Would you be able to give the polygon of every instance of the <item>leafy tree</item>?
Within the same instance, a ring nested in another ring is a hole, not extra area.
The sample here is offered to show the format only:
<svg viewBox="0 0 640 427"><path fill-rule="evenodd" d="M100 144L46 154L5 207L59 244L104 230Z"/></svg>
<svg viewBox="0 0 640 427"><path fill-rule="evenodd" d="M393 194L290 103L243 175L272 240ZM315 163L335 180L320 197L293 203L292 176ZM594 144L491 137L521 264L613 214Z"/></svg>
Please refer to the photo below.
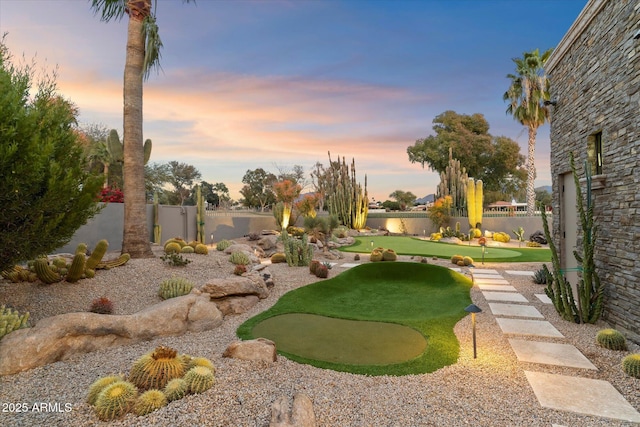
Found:
<svg viewBox="0 0 640 427"><path fill-rule="evenodd" d="M91 9L101 16L101 21L121 20L126 13L129 17L128 22L123 91L124 163L124 185L125 209L122 252L127 252L134 258L153 257L147 226L143 144L142 130L143 126L143 80L147 78L153 69L159 68L160 52L162 46L152 0L91 0Z"/></svg>
<svg viewBox="0 0 640 427"><path fill-rule="evenodd" d="M153 163L145 165L145 186L146 200L153 200L154 193L157 193L159 198L159 203L164 204L168 203L166 192L164 188L169 180L169 168L168 164Z"/></svg>
<svg viewBox="0 0 640 427"><path fill-rule="evenodd" d="M458 159L469 177L482 180L487 191L497 191L507 181L518 174L525 159L519 153L521 147L514 141L505 137L495 137L489 134L489 125L482 114L464 115L449 110L435 117L433 129L436 134L416 141L413 146L407 148L409 160L413 163L419 163L439 173L445 172L451 158Z"/></svg>
<svg viewBox="0 0 640 427"><path fill-rule="evenodd" d="M276 164L275 166L278 171L277 179L280 181L288 180L296 184L300 185L301 189L303 189L307 187L309 183L305 175L304 171L304 167L300 165L294 165L290 170L289 168L280 166Z"/></svg>
<svg viewBox="0 0 640 427"><path fill-rule="evenodd" d="M84 155L80 134L76 128L77 110L74 105L57 94L54 78L46 77L32 87L34 74L33 66L18 67L13 64L3 38L0 42L0 177L0 236L0 272L17 263L48 253L69 242L77 229L96 214L99 209L96 200L102 186L102 175L88 172L88 161Z"/></svg>
<svg viewBox="0 0 640 427"><path fill-rule="evenodd" d="M281 224L284 230L288 227L294 200L298 197L301 191L301 186L287 179L273 184L273 190L276 197L276 201L283 203L283 212Z"/></svg>
<svg viewBox="0 0 640 427"><path fill-rule="evenodd" d="M275 196L272 190L273 184L277 181L277 177L273 174L268 172L261 168L253 170L247 170L242 180L245 185L243 187L240 192L244 197L243 204L248 207L260 208L262 212L266 206L275 203Z"/></svg>
<svg viewBox="0 0 640 427"><path fill-rule="evenodd" d="M218 183L212 184L202 180L201 185L202 190L202 194L206 202L211 206L218 207L222 206L225 207L230 205L231 199L229 195L229 190L224 183Z"/></svg>
<svg viewBox="0 0 640 427"><path fill-rule="evenodd" d="M400 190L396 190L388 196L394 199L398 202L400 206L400 210L406 210L408 206L413 205L417 197L416 195L411 192L407 192Z"/></svg>
<svg viewBox="0 0 640 427"><path fill-rule="evenodd" d="M525 52L522 58L512 58L516 66L516 74L508 74L507 78L511 79L511 84L503 96L504 100L510 102L506 112L528 129L528 151L526 167L527 171L527 215L533 215L535 210L535 188L534 184L535 178L535 149L537 129L549 119L549 109L543 102L549 100L549 82L543 67L554 49L549 49L540 55L538 48L530 52Z"/></svg>
<svg viewBox="0 0 640 427"><path fill-rule="evenodd" d="M437 199L427 210L427 215L430 220L439 228L444 226L449 223L451 216L452 199L451 196L447 196Z"/></svg>
<svg viewBox="0 0 640 427"><path fill-rule="evenodd" d="M304 217L316 217L317 213L315 208L317 207L319 196L315 193L307 193L299 200L294 204L294 208Z"/></svg>
<svg viewBox="0 0 640 427"><path fill-rule="evenodd" d="M535 190L536 198L536 204L537 206L546 207L551 206L552 202L552 195L545 189L537 189Z"/></svg>
<svg viewBox="0 0 640 427"><path fill-rule="evenodd" d="M387 200L383 202L382 203L382 207L390 211L397 211L401 210L401 206L399 202L395 201Z"/></svg>
<svg viewBox="0 0 640 427"><path fill-rule="evenodd" d="M172 185L174 189L173 193L170 197L170 199L175 200L177 204L184 205L185 201L192 192L194 186L201 177L201 173L193 166L188 164L176 161L170 161L167 168L168 176L168 183Z"/></svg>

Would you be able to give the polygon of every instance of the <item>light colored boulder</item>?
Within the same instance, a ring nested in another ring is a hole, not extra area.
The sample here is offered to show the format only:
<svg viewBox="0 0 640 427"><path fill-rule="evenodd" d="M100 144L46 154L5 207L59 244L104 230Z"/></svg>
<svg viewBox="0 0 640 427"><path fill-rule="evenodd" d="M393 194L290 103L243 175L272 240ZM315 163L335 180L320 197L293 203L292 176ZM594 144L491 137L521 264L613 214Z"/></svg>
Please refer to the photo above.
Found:
<svg viewBox="0 0 640 427"><path fill-rule="evenodd" d="M282 396L273 403L272 408L272 415L269 427L316 427L316 420L311 399L306 395L298 392L293 398L291 410L289 412L289 400L286 396Z"/></svg>
<svg viewBox="0 0 640 427"><path fill-rule="evenodd" d="M8 375L69 358L76 354L91 352L106 348L130 344L163 336L181 335L187 332L198 332L214 329L222 324L223 314L207 296L189 295L169 299L132 315L105 315L86 312L67 313L41 320L32 328L20 329L5 336L0 342L0 375Z"/></svg>
<svg viewBox="0 0 640 427"><path fill-rule="evenodd" d="M244 360L258 360L270 362L275 362L277 358L276 346L274 342L265 338L256 338L258 339L243 341L236 341L230 344L224 352L222 357L234 358Z"/></svg>
<svg viewBox="0 0 640 427"><path fill-rule="evenodd" d="M248 295L246 296L226 297L218 299L213 300L213 301L224 316L229 315L240 314L244 313L248 311L259 302L259 298L254 295Z"/></svg>
<svg viewBox="0 0 640 427"><path fill-rule="evenodd" d="M276 248L277 246L277 241L278 237L274 235L271 235L263 237L257 242L257 245L263 249L265 251L269 251Z"/></svg>
<svg viewBox="0 0 640 427"><path fill-rule="evenodd" d="M249 254L253 253L253 249L249 245L245 244L235 243L227 247L224 251L224 253L229 255L235 252L245 252Z"/></svg>
<svg viewBox="0 0 640 427"><path fill-rule="evenodd" d="M225 297L234 296L256 295L261 299L267 298L269 294L267 287L259 274L255 274L244 276L237 276L226 278L219 278L211 279L199 289L203 293L208 293L212 300Z"/></svg>

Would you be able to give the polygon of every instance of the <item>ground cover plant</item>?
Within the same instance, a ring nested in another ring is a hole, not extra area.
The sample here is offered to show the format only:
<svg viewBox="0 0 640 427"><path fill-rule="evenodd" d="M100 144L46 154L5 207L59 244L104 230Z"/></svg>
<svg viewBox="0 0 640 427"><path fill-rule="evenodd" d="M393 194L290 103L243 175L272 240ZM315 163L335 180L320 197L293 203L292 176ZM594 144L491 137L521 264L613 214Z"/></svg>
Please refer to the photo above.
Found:
<svg viewBox="0 0 640 427"><path fill-rule="evenodd" d="M418 263L397 262L393 263L367 263L347 270L332 278L291 291L281 297L272 308L248 320L238 328L238 336L244 339L263 337L274 340L280 354L292 360L323 368L368 375L405 375L431 372L456 362L459 354L459 344L453 330L454 326L465 314L464 309L471 301L469 294L472 283L468 278L443 267ZM395 339L400 334L404 339Z"/></svg>
<svg viewBox="0 0 640 427"><path fill-rule="evenodd" d="M482 260L482 247L465 244L460 245L441 242L432 242L405 236L368 236L366 237L357 237L353 245L340 248L340 251L365 253L370 252L372 247L393 247L398 255L410 255L442 258L447 259L457 254L470 257L477 260ZM549 262L552 257L548 248L508 248L486 247L484 257L485 262Z"/></svg>

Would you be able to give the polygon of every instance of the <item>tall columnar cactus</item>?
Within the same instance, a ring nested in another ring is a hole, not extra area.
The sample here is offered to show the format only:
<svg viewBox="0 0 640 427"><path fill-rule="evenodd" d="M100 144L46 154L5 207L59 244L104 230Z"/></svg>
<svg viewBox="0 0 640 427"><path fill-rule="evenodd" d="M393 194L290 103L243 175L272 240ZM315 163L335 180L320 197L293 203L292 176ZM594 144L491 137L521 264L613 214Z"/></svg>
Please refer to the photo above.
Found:
<svg viewBox="0 0 640 427"><path fill-rule="evenodd" d="M9 333L15 330L28 327L29 311L22 315L16 310L12 310L11 308L7 308L3 304L0 308L0 339Z"/></svg>
<svg viewBox="0 0 640 427"><path fill-rule="evenodd" d="M475 187L475 211L476 221L475 228L480 228L482 224L483 218L483 184L482 180L476 180Z"/></svg>
<svg viewBox="0 0 640 427"><path fill-rule="evenodd" d="M451 196L452 200L452 208L457 211L463 208L466 204L467 184L468 178L465 167L461 167L460 161L452 157L452 151L450 148L449 155L449 162L444 171L440 173L440 182L437 188L437 198L442 198L446 196Z"/></svg>
<svg viewBox="0 0 640 427"><path fill-rule="evenodd" d="M476 214L475 191L475 182L473 178L469 178L467 186L467 208L469 225L471 228L475 228L477 223L476 218Z"/></svg>
<svg viewBox="0 0 640 427"><path fill-rule="evenodd" d="M576 200L582 231L581 251L573 251L575 258L581 265L582 274L577 286L578 296L578 315L582 323L594 323L600 318L603 308L604 288L595 269L594 254L596 244L597 226L594 222L594 206L591 191L591 174L587 163L585 161L586 191L586 204L583 196L578 175L576 169L573 154L571 152L570 162L576 189Z"/></svg>
<svg viewBox="0 0 640 427"><path fill-rule="evenodd" d="M69 268L66 277L65 276L66 281L71 283L76 282L81 279L84 273L85 269L86 259L84 254L79 253L75 255Z"/></svg>
<svg viewBox="0 0 640 427"><path fill-rule="evenodd" d="M122 163L124 160L123 151L123 144L120 140L116 129L112 129L109 134L107 138L107 149L109 153L114 161ZM150 138L144 141L143 149L144 151L144 164L146 165L150 158L152 147L152 142Z"/></svg>
<svg viewBox="0 0 640 427"><path fill-rule="evenodd" d="M283 230L281 237L283 243L286 260L289 266L309 266L313 256L313 249L309 244L306 232L302 237L302 239L291 237L287 234L286 230Z"/></svg>
<svg viewBox="0 0 640 427"><path fill-rule="evenodd" d="M329 168L326 172L326 185L327 203L330 214L337 216L341 223L350 228L359 229L364 228L368 214L368 196L366 175L364 188L358 183L356 183L356 176L355 159L353 159L350 168L347 165L344 157L335 162L332 161L329 152Z"/></svg>
<svg viewBox="0 0 640 427"><path fill-rule="evenodd" d="M154 192L153 205L153 210L154 222L153 227L154 239L154 243L159 244L161 243L161 239L162 231L161 225L159 223L159 211L158 196L157 192Z"/></svg>
<svg viewBox="0 0 640 427"><path fill-rule="evenodd" d="M52 270L48 263L48 260L45 258L39 258L34 261L34 270L36 274L41 281L46 284L50 284L62 281L62 276L58 273Z"/></svg>
<svg viewBox="0 0 640 427"><path fill-rule="evenodd" d="M204 218L204 198L201 191L201 186L199 185L196 190L197 211L196 212L196 227L197 233L196 240L201 243L205 243L205 239L204 226L205 225Z"/></svg>

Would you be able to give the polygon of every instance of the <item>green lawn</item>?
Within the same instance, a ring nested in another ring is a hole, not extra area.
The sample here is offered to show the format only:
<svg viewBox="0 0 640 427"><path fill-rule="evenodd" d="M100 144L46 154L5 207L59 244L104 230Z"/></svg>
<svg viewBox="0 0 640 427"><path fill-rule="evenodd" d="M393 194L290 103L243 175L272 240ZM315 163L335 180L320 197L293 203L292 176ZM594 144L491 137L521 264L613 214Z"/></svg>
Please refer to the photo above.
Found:
<svg viewBox="0 0 640 427"><path fill-rule="evenodd" d="M347 270L331 278L288 292L270 309L248 320L238 328L238 336L243 339L262 337L275 340L279 353L293 360L323 368L368 375L404 375L431 372L456 362L459 354L459 344L452 330L456 323L467 314L463 309L472 302L468 292L473 283L466 277L443 267L419 263L388 262L364 264Z"/></svg>
<svg viewBox="0 0 640 427"><path fill-rule="evenodd" d="M339 248L342 251L364 253L371 252L372 242L374 247L392 248L397 254L444 258L448 259L457 254L472 257L477 264L482 258L482 250L480 246L459 245L427 241L412 237L396 236L368 236L366 237L357 237L354 245ZM484 259L488 262L550 262L551 254L549 248L502 248L486 247Z"/></svg>

